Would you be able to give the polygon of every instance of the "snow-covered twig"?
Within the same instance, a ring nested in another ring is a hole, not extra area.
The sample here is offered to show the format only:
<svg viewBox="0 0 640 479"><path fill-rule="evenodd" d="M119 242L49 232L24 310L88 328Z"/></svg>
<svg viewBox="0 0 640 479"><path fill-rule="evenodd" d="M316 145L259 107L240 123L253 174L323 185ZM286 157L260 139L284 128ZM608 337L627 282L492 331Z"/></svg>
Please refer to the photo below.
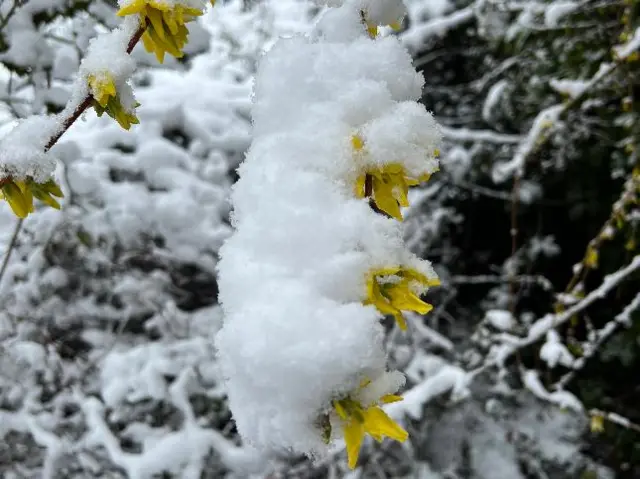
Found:
<svg viewBox="0 0 640 479"><path fill-rule="evenodd" d="M633 422L627 418L615 413L604 411L597 409L590 409L589 414L593 417L600 417L605 419L610 422L627 429L640 433L640 425Z"/></svg>
<svg viewBox="0 0 640 479"><path fill-rule="evenodd" d="M561 313L557 314L549 314L539 319L530 326L527 336L520 338L509 335L501 335L502 343L493 349L489 359L481 366L470 372L471 377L475 377L490 368L503 365L506 360L523 348L530 346L541 340L549 331L569 321L573 316L587 308L597 300L604 297L630 275L640 269L640 255L636 255L628 265L610 275L606 276L602 284L580 301Z"/></svg>
<svg viewBox="0 0 640 479"><path fill-rule="evenodd" d="M471 21L475 18L474 11L474 4L457 11L447 16L434 19L423 24L416 26L402 35L402 41L410 50L415 51L420 49L429 38L436 36L441 36L447 33L451 29L463 24Z"/></svg>
<svg viewBox="0 0 640 479"><path fill-rule="evenodd" d="M518 144L523 138L519 135L503 134L488 130L477 130L465 128L452 128L444 126L441 126L441 130L445 139L456 141L466 141L481 142L501 144Z"/></svg>
<svg viewBox="0 0 640 479"><path fill-rule="evenodd" d="M608 322L603 328L595 332L595 340L583 348L583 355L573 363L572 370L563 375L553 388L558 389L563 389L575 376L585 366L587 362L600 348L620 327L629 325L630 314L640 308L640 293L638 293L630 303L626 306L622 312L615 317L613 321Z"/></svg>

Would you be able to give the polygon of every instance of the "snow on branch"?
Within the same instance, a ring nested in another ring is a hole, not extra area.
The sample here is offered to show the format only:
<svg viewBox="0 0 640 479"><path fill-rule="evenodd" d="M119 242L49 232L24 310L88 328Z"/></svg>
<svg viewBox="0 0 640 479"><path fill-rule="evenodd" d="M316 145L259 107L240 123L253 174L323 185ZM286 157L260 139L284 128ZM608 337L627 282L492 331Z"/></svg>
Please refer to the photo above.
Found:
<svg viewBox="0 0 640 479"><path fill-rule="evenodd" d="M521 338L506 334L499 335L502 344L493 346L488 358L484 364L470 373L474 376L492 367L502 367L507 360L520 349L533 345L546 336L548 332L560 326L570 320L573 316L582 311L598 300L605 296L629 276L640 269L640 255L636 255L628 265L605 277L603 282L599 287L592 291L581 300L570 307L564 312L556 314L549 314L533 323L529 329L527 336Z"/></svg>
<svg viewBox="0 0 640 479"><path fill-rule="evenodd" d="M397 27L405 10L400 0L349 0L329 3L340 7L326 12L311 38L296 37L281 40L263 57L257 72L253 112L254 136L232 196L234 233L221 248L219 268L220 301L225 312L224 324L216 339L229 394L229 403L242 439L264 450L286 450L319 457L327 453L330 442L345 440L350 468L355 468L365 432L378 440L387 437L404 442L408 434L386 414L380 405L403 399L395 394L406 379L399 371L387 371L383 329L379 321L385 315L393 316L401 330L407 327L404 310L427 314L433 307L420 299L420 295L440 282L430 264L412 255L404 245L401 224L409 187L427 181L438 168L437 154L442 134L432 115L418 103L424 79L413 67L409 53L396 38L378 35L381 24Z"/></svg>
<svg viewBox="0 0 640 479"><path fill-rule="evenodd" d="M145 46L158 54L166 52L178 57L182 56L182 49L188 40L185 23L204 13L205 3L200 0L176 0L160 3L150 0L121 0L121 8L117 15L127 17L122 25L93 39L86 56L83 60L69 100L61 114L36 116L24 120L0 141L0 193L18 217L23 219L34 210L33 197L55 208L61 207L55 198L64 196L52 177L56 162L48 152L69 128L88 108L93 107L99 116L105 112L126 129L139 122L134 110L138 106L128 81L135 68L135 62L128 56L140 39L145 39Z"/></svg>
<svg viewBox="0 0 640 479"><path fill-rule="evenodd" d="M474 4L456 11L446 16L434 19L422 24L416 26L402 35L402 41L410 50L414 52L422 48L427 41L432 37L445 35L448 31L461 25L472 21L475 17Z"/></svg>

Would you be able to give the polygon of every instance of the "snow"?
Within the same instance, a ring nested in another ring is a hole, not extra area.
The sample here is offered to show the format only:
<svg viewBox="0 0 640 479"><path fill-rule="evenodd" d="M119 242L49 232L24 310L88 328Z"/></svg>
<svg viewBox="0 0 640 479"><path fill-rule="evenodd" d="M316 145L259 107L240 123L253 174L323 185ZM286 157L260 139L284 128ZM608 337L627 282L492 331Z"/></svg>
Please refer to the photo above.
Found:
<svg viewBox="0 0 640 479"><path fill-rule="evenodd" d="M508 331L513 329L516 325L515 319L512 314L508 311L502 310L490 310L485 313L485 320L492 326L497 329L501 331Z"/></svg>
<svg viewBox="0 0 640 479"><path fill-rule="evenodd" d="M170 58L161 69L138 48L132 58L142 67L134 82L141 124L128 133L90 111L68 131L51 153L43 156L43 143L59 123L55 117L40 117L11 133L13 123L0 126L1 159L13 161L14 170L49 178L55 169L67 197L61 211L37 210L26 222L0 285L0 392L0 439L12 453L33 443L33 463L15 466L39 478L66 475L68 463L78 461L84 474L150 478L163 473L192 478L213 462L225 470L206 473L223 477L270 477L272 463L237 437L232 423L211 424L225 415L210 410L212 404L226 404L226 388L213 340L222 325L222 309L215 305L200 307L198 301L215 301L218 248L231 233L228 172L236 168L253 138L250 118L255 59L272 48L275 36L295 34L308 28L310 6L305 1L265 0L248 8L241 0L229 0L192 25L188 52L201 52L182 64ZM253 178L268 178L266 194L258 188L243 210L255 210L273 221L263 247L233 263L247 290L238 289L238 308L248 299L267 306L246 311L255 317L246 327L260 332L262 344L249 344L237 354L276 355L267 345L292 337L279 332L289 321L317 308L318 302L296 307L307 298L334 299L324 311L334 311L361 295L361 270L384 255L390 240L400 252L403 237L412 232L416 251L447 234L442 225L464 223L456 208L440 207L438 195L454 195L445 182L435 181L409 195L417 222L394 228L383 218L361 219L367 208L355 202L337 209L359 167L381 163L418 130L434 123L411 105L423 82L402 66L411 61L391 39L380 37L374 44L362 36L362 27L337 11L329 11L309 38L309 53L317 41L339 47L314 50L308 65L317 65L321 81L332 82L319 103L281 112L274 102L258 126L265 133L251 154L262 159L281 152L264 139L270 135L294 148L294 139L286 130L308 134L284 160L287 168L264 168ZM546 404L575 406L573 399L532 379L529 384L542 400L538 406L523 402L529 417L513 416L509 399L491 411L510 420L503 426L474 411L477 397L451 408L443 406L464 397L471 377L458 362L474 356L449 337L460 324L446 305L457 286L454 276L442 289L446 298L429 319L407 314L409 332L380 336L396 368L408 363L405 400L384 407L397 421L419 417L420 426L398 460L416 454L427 463L415 463L416 474L440 479L460 463L453 451L468 449L477 478L518 477L522 451L530 455L530 445L517 442L518 433L542 447L532 453L540 463L557 456L568 463L579 456L576 442L565 437L580 428L566 425L568 414ZM27 18L40 9L57 12L67 3L63 0L31 0L3 30L11 48L0 54L0 61L24 63L33 69L36 86L22 85L14 107L20 116L41 108L46 100L63 106L97 20L112 26L113 9L102 1L91 2L91 17L75 20L69 45L43 40L44 28L36 29ZM302 373L323 376L332 365L329 361L299 367L298 358L334 353L337 373L373 365L385 373L389 363L378 347L365 349L366 338L358 337L351 362L343 364L339 352L355 338L345 332L355 315L355 328L366 329L366 318L345 309L329 333L338 340L308 340L284 347L285 366L249 359L246 376L274 384L247 384L246 390L271 395L273 407L286 408L291 399L271 394L291 370L309 395L348 390L358 379L335 378L326 391ZM498 148L502 158L528 136L468 128L456 122L438 129L448 143L442 150L442 168L457 181L473 182L473 162L481 148ZM494 335L487 362L504 364L517 350L534 344L548 364L569 364L566 349L556 341L554 328L569 321L563 314L539 318L520 338L508 327L504 335ZM428 46L438 35L476 20L478 1L471 16L449 1L408 1L409 30L400 37L412 47ZM132 61L121 50L105 51L82 63L86 71L114 70L119 78L131 78ZM377 151L351 170L341 162L351 134L359 133ZM596 349L600 340L620 330L638 307L639 295L614 320L590 335L584 356ZM590 82L557 77L550 86L574 98L616 68L605 64ZM42 336L58 328L89 343L91 350L68 361L56 355L69 338ZM585 303L574 297L569 305L581 311L638 269L633 261ZM15 221L5 204L0 204L0 257L4 259ZM380 374L370 396L401 387L400 373ZM339 446L317 467L316 474L342 474ZM287 234L280 212L293 205L301 234ZM434 131L405 152L417 160L419 148L430 149L440 136ZM526 253L552 254L555 246L544 240L523 244ZM354 246L375 254L341 254L331 230L338 223L344 251ZM376 48L398 52L398 64L386 71ZM359 60L351 63L340 42L360 42ZM242 214L246 241L265 231ZM198 288L195 312L175 304ZM43 387L62 385L66 388L44 405ZM281 64L283 84L274 94L287 99L288 65ZM312 219L302 205L314 199L324 207ZM291 200L255 206L279 190ZM54 65L52 88L42 88L44 69ZM501 283L503 276L473 276L464 279ZM0 72L0 96L9 95L5 71ZM60 413L67 403L81 410L68 419ZM314 336L329 330L315 327L295 334ZM416 116L399 123L397 114L405 108ZM463 442L450 444L443 436L463 434ZM270 434L268 415L255 420ZM434 257L451 255L447 241ZM306 174L290 175L290 168L300 166ZM265 287L264 295L251 299L253 290ZM587 361L582 357L571 366L574 372ZM180 285L198 280L209 277L201 286ZM322 311L306 320L326 321ZM399 88L394 75L406 73ZM314 395L304 407L322 402ZM293 69L292 76L305 74L305 68ZM326 156L334 163L317 168ZM343 59L334 68L331 54ZM1 465L0 476L14 474ZM275 311L283 300L292 305ZM198 39L192 29L202 25ZM461 409L471 413L460 421ZM0 2L2 13L11 2ZM280 129L280 117L290 125ZM635 51L620 45L623 54ZM474 387L485 388L480 377ZM3 109L0 124L9 116Z"/></svg>
<svg viewBox="0 0 640 479"><path fill-rule="evenodd" d="M550 393L546 390L539 377L539 373L534 370L526 370L523 375L524 386L536 396L541 399L548 401L559 406L559 407L573 410L577 412L582 412L584 408L581 402L571 393L567 391L557 391Z"/></svg>
<svg viewBox="0 0 640 479"><path fill-rule="evenodd" d="M553 126L564 109L564 105L554 105L540 111L534 120L532 125L524 140L519 145L513 157L510 161L501 163L495 163L492 170L492 178L495 183L500 183L505 181L513 175L520 176L524 170L527 159L536 146L539 139L545 130Z"/></svg>
<svg viewBox="0 0 640 479"><path fill-rule="evenodd" d="M558 79L551 79L549 83L551 87L559 93L564 94L570 98L576 98L580 96L585 90L588 86L589 82L582 80Z"/></svg>
<svg viewBox="0 0 640 479"><path fill-rule="evenodd" d="M55 116L34 116L27 119L21 120L10 132L0 139L0 180L6 177L11 177L21 181L28 177L32 177L36 182L43 183L47 181L55 171L56 163L54 156L44 150L49 140L60 128L60 119Z"/></svg>
<svg viewBox="0 0 640 479"><path fill-rule="evenodd" d="M366 202L356 198L353 192L357 178L370 168L400 163L408 175L418 176L436 171L435 153L441 135L432 116L414 101L420 98L423 79L412 67L411 57L395 37L369 38L353 8L365 4L349 2L320 21L316 35L279 40L262 59L256 76L253 114L253 139L232 194L234 232L220 249L219 276L220 300L225 313L224 323L216 338L232 411L239 431L246 443L268 450L286 450L321 456L327 449L316 425L318 416L329 411L332 399L353 392L365 377L375 384L392 384L383 388L387 393L401 386L397 372L387 372L380 315L374 307L361 304L366 298L366 278L370 271L394 265L405 265L436 277L429 263L410 254L403 245L401 224L374 212ZM349 32L359 32L355 39L335 32L324 22L335 21L354 22ZM373 2L365 2L377 22L390 20ZM356 155L352 139L356 134L365 145Z"/></svg>
<svg viewBox="0 0 640 479"><path fill-rule="evenodd" d="M573 356L562 342L560 336L555 330L552 330L547 333L546 340L540 351L540 357L551 369L558 365L570 368L573 366L575 360Z"/></svg>
<svg viewBox="0 0 640 479"><path fill-rule="evenodd" d="M614 51L617 57L621 59L624 59L630 56L631 54L640 50L640 27L637 27L630 39L624 44L614 47Z"/></svg>
<svg viewBox="0 0 640 479"><path fill-rule="evenodd" d="M471 21L474 17L474 12L473 7L468 7L456 11L446 16L433 19L417 25L413 28L402 34L402 38L403 44L413 52L417 51L427 43L430 38L444 35L445 33L454 28Z"/></svg>
<svg viewBox="0 0 640 479"><path fill-rule="evenodd" d="M544 22L546 27L555 27L559 25L562 19L573 12L580 7L580 3L573 1L556 1L547 6L544 12Z"/></svg>
<svg viewBox="0 0 640 479"><path fill-rule="evenodd" d="M500 80L491 86L483 104L482 113L482 118L488 123L492 123L493 119L493 112L502 100L502 96L509 86L509 82L506 80Z"/></svg>

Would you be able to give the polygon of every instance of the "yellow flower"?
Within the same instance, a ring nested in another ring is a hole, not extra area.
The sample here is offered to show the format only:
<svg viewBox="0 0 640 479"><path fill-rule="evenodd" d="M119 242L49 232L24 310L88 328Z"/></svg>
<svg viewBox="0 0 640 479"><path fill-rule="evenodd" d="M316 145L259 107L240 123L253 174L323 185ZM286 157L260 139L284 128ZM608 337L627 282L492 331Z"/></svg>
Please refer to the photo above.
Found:
<svg viewBox="0 0 640 479"><path fill-rule="evenodd" d="M399 266L375 270L371 272L367 280L367 297L363 304L375 306L381 314L394 316L399 327L405 331L407 326L401 311L412 311L422 314L426 314L432 310L433 306L421 300L417 292L421 292L432 286L437 286L441 283L436 279L431 279L414 269Z"/></svg>
<svg viewBox="0 0 640 479"><path fill-rule="evenodd" d="M132 0L117 12L117 16L139 15L141 24L146 25L146 29L142 37L143 44L147 51L155 54L159 62L163 64L165 52L179 59L184 55L182 51L187 42L188 31L185 24L204 14L204 7L198 8L179 4L175 5L162 0ZM215 0L210 0L211 5L215 5Z"/></svg>
<svg viewBox="0 0 640 479"><path fill-rule="evenodd" d="M379 167L370 167L356 179L355 196L362 199L369 195L378 209L401 222L403 218L400 207L409 207L408 196L408 188L430 180L430 174L424 174L418 177L414 177L408 174L403 165L396 163L392 163ZM364 149L364 141L355 134L352 138L352 144L355 151L359 152ZM367 181L371 182L367 188Z"/></svg>
<svg viewBox="0 0 640 479"><path fill-rule="evenodd" d="M590 426L591 432L596 433L600 433L604 432L605 429L604 424L604 417L600 414L592 414L591 417Z"/></svg>
<svg viewBox="0 0 640 479"><path fill-rule="evenodd" d="M104 72L98 75L92 74L88 76L88 82L91 93L94 99L93 106L98 116L101 116L105 112L119 123L122 128L129 130L132 124L138 124L139 121L134 111L128 111L122 104L118 94L115 82L112 76L109 72ZM139 103L135 102L135 107L139 106Z"/></svg>
<svg viewBox="0 0 640 479"><path fill-rule="evenodd" d="M375 22L371 21L365 10L360 11L361 20L365 27L370 38L374 39L377 37L378 33L379 26L383 26L385 25L380 25ZM402 18L387 24L390 27L397 32L402 30Z"/></svg>
<svg viewBox="0 0 640 479"><path fill-rule="evenodd" d="M352 470L356 466L362 442L366 433L380 443L385 437L403 442L408 438L408 433L399 425L390 418L379 405L394 402L401 401L402 397L391 394L384 395L372 404L363 404L357 397L358 390L354 395L332 402L333 410L339 419L347 449L348 465ZM365 388L370 382L365 380L359 389Z"/></svg>
<svg viewBox="0 0 640 479"><path fill-rule="evenodd" d="M34 211L33 197L56 209L60 209L60 205L54 197L61 198L65 196L53 179L41 184L37 183L30 178L23 180L17 180L10 178L0 179L0 198L6 200L9 205L16 216L20 218L26 218L28 214Z"/></svg>

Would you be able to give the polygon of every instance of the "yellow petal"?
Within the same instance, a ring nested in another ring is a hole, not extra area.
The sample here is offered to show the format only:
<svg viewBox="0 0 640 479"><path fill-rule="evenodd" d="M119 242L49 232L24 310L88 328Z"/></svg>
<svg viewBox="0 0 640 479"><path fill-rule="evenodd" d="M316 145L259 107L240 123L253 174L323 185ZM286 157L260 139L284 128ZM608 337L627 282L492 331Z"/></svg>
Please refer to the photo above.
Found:
<svg viewBox="0 0 640 479"><path fill-rule="evenodd" d="M374 176L373 181L373 186L374 200L378 208L397 220L402 221L402 215L398 203L393 194L393 185Z"/></svg>
<svg viewBox="0 0 640 479"><path fill-rule="evenodd" d="M363 149L364 147L364 143L363 139L359 136L354 134L351 138L352 145L355 150L358 151Z"/></svg>
<svg viewBox="0 0 640 479"><path fill-rule="evenodd" d="M391 403L398 402L403 400L403 397L398 395L388 394L383 396L380 399L381 402L385 404Z"/></svg>
<svg viewBox="0 0 640 479"><path fill-rule="evenodd" d="M147 7L144 0L135 0L135 1L126 6L122 8L115 14L120 17L129 15L138 14Z"/></svg>
<svg viewBox="0 0 640 479"><path fill-rule="evenodd" d="M164 1L148 0L147 0L148 2L149 7L162 11L168 11L174 8L180 8L178 7L173 7L168 3Z"/></svg>
<svg viewBox="0 0 640 479"><path fill-rule="evenodd" d="M391 419L380 407L375 406L365 410L365 431L373 436L385 436L398 441L403 442L408 438L408 433L400 426Z"/></svg>
<svg viewBox="0 0 640 479"><path fill-rule="evenodd" d="M390 297L392 305L396 308L403 311L414 311L420 314L426 314L432 310L433 306L423 301L417 296L409 290L408 285L403 286L405 287L396 286L389 289L386 293Z"/></svg>
<svg viewBox="0 0 640 479"><path fill-rule="evenodd" d="M20 218L26 218L31 210L31 204L28 203L20 188L13 182L9 182L2 187L3 196L16 216Z"/></svg>
<svg viewBox="0 0 640 479"><path fill-rule="evenodd" d="M57 201L52 197L48 194L40 190L34 190L33 195L39 200L46 204L55 209L61 209L61 207L58 201Z"/></svg>
<svg viewBox="0 0 640 479"><path fill-rule="evenodd" d="M58 184L52 179L50 179L45 183L41 185L37 185L42 188L48 193L59 198L64 198L64 195Z"/></svg>
<svg viewBox="0 0 640 479"><path fill-rule="evenodd" d="M348 458L348 464L350 469L354 469L356 467L361 445L364 435L364 425L352 419L348 424L344 426L344 438L345 440Z"/></svg>
<svg viewBox="0 0 640 479"><path fill-rule="evenodd" d="M29 185L26 181L15 181L16 184L20 189L23 195L24 199L26 203L29 207L29 212L33 212L34 210L33 198L33 194L30 183Z"/></svg>
<svg viewBox="0 0 640 479"><path fill-rule="evenodd" d="M151 22L154 30L163 41L165 38L164 26L162 13L156 9L149 9L148 13L148 17Z"/></svg>
<svg viewBox="0 0 640 479"><path fill-rule="evenodd" d="M341 419L346 420L348 416L346 411L340 401L333 401L333 406L336 412Z"/></svg>
<svg viewBox="0 0 640 479"><path fill-rule="evenodd" d="M401 312L391 304L385 297L382 293L380 287L375 279L372 286L372 293L367 299L365 304L370 304L376 307L379 312L384 315L391 315L395 316Z"/></svg>
<svg viewBox="0 0 640 479"><path fill-rule="evenodd" d="M165 23L169 29L170 33L173 35L177 35L179 31L179 26L177 22L176 22L172 13L173 12L164 12L163 17Z"/></svg>
<svg viewBox="0 0 640 479"><path fill-rule="evenodd" d="M183 7L186 14L191 16L196 17L200 16L204 14L204 11L200 9L191 7Z"/></svg>
<svg viewBox="0 0 640 479"><path fill-rule="evenodd" d="M364 198L365 196L365 191L366 175L360 175L357 179L356 181L354 193L355 193L356 198Z"/></svg>

